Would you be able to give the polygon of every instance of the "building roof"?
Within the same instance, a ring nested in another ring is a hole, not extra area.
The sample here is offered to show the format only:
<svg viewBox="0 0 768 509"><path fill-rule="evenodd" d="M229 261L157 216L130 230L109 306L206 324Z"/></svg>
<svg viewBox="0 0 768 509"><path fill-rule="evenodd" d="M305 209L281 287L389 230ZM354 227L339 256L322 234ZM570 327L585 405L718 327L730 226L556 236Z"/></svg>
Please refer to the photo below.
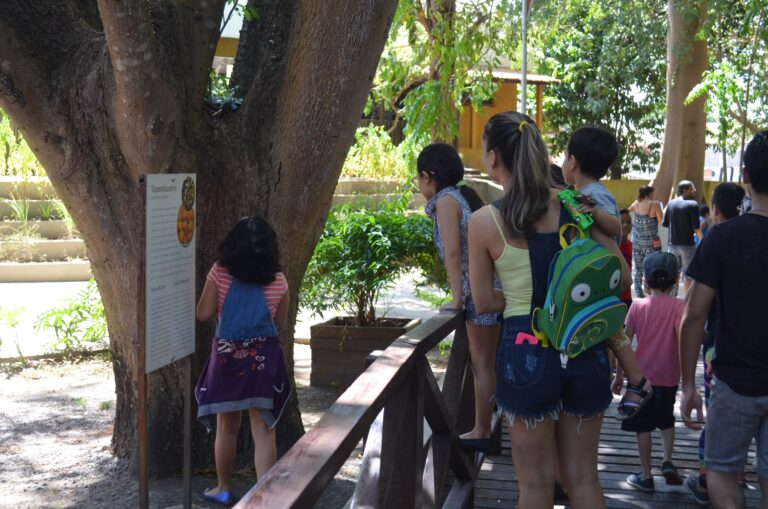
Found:
<svg viewBox="0 0 768 509"><path fill-rule="evenodd" d="M502 68L499 68L494 70L492 74L494 79L502 81L520 83L522 80L522 75L520 71ZM527 83L532 84L542 84L557 83L559 80L550 76L527 73Z"/></svg>
<svg viewBox="0 0 768 509"><path fill-rule="evenodd" d="M707 148L705 155L704 168L722 168L722 152L714 148ZM726 167L740 168L741 155L738 150L736 154L726 154Z"/></svg>

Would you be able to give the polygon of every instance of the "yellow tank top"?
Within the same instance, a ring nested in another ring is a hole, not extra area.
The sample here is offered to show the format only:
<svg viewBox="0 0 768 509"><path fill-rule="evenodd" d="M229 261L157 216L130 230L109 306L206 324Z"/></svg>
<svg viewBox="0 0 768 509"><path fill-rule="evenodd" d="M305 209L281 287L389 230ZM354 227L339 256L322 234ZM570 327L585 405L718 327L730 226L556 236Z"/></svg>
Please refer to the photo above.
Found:
<svg viewBox="0 0 768 509"><path fill-rule="evenodd" d="M504 244L504 249L498 259L494 260L495 272L501 283L505 301L504 318L512 316L530 314L530 310L533 288L529 250L515 247L507 243L504 233L493 206L489 206L492 217Z"/></svg>

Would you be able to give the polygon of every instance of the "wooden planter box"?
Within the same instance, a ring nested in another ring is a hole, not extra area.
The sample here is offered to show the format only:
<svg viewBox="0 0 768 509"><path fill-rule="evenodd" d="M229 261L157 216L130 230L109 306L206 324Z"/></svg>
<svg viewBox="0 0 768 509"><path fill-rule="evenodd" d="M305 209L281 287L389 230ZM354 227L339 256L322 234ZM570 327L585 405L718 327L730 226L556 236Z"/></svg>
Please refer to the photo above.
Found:
<svg viewBox="0 0 768 509"><path fill-rule="evenodd" d="M365 369L365 360L372 351L385 349L396 339L421 323L421 319L397 318L388 319L399 323L396 327L356 327L341 325L340 318L334 318L323 323L310 327L311 365L310 385L320 387L347 388Z"/></svg>

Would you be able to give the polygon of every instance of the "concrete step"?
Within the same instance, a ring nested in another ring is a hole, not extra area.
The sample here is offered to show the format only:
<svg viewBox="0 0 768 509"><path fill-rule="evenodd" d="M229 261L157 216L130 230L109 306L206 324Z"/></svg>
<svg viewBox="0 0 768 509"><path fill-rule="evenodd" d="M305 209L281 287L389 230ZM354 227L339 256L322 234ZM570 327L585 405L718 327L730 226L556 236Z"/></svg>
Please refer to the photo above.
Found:
<svg viewBox="0 0 768 509"><path fill-rule="evenodd" d="M11 220L0 221L0 239L17 234L27 234L31 233L39 236L45 239L65 239L73 236L77 236L77 231L69 232L65 221L61 220L49 220L45 221L39 220L30 220L26 222Z"/></svg>
<svg viewBox="0 0 768 509"><path fill-rule="evenodd" d="M26 198L38 200L55 198L56 194L52 185L47 178L36 177L32 177L22 180L17 177L0 177L0 199Z"/></svg>
<svg viewBox="0 0 768 509"><path fill-rule="evenodd" d="M52 282L75 281L88 281L91 277L90 265L88 261L81 261L57 262L21 263L11 262L0 262L0 282Z"/></svg>
<svg viewBox="0 0 768 509"><path fill-rule="evenodd" d="M39 200L37 199L15 200L7 199L0 199L0 219L18 220L19 218L14 209L14 204L23 204L27 209L27 215L28 219L42 219L47 220L58 215L54 204L56 200L46 199Z"/></svg>
<svg viewBox="0 0 768 509"><path fill-rule="evenodd" d="M0 241L0 260L11 260L17 262L32 262L65 261L69 259L84 258L87 256L84 241L80 239L54 240L42 239L26 239L28 240L12 241L4 240Z"/></svg>

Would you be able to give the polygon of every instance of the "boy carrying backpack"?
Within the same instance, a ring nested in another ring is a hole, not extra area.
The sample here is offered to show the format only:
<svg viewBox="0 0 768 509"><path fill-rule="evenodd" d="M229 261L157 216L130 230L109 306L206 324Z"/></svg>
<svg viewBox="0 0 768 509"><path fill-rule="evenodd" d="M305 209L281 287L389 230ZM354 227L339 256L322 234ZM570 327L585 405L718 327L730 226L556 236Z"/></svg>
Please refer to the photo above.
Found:
<svg viewBox="0 0 768 509"><path fill-rule="evenodd" d="M579 212L592 215L595 227L600 228L605 234L615 237L618 245L621 235L620 210L614 197L599 180L604 177L618 154L618 143L611 132L596 126L585 126L574 131L568 143L562 168L564 178L569 185L573 185L579 194L588 196L589 200L582 200L578 206ZM623 419L631 417L649 400L652 394L651 386L644 377L638 365L631 347L631 342L621 330L608 339L609 346L628 379L627 390L618 407L618 418Z"/></svg>

